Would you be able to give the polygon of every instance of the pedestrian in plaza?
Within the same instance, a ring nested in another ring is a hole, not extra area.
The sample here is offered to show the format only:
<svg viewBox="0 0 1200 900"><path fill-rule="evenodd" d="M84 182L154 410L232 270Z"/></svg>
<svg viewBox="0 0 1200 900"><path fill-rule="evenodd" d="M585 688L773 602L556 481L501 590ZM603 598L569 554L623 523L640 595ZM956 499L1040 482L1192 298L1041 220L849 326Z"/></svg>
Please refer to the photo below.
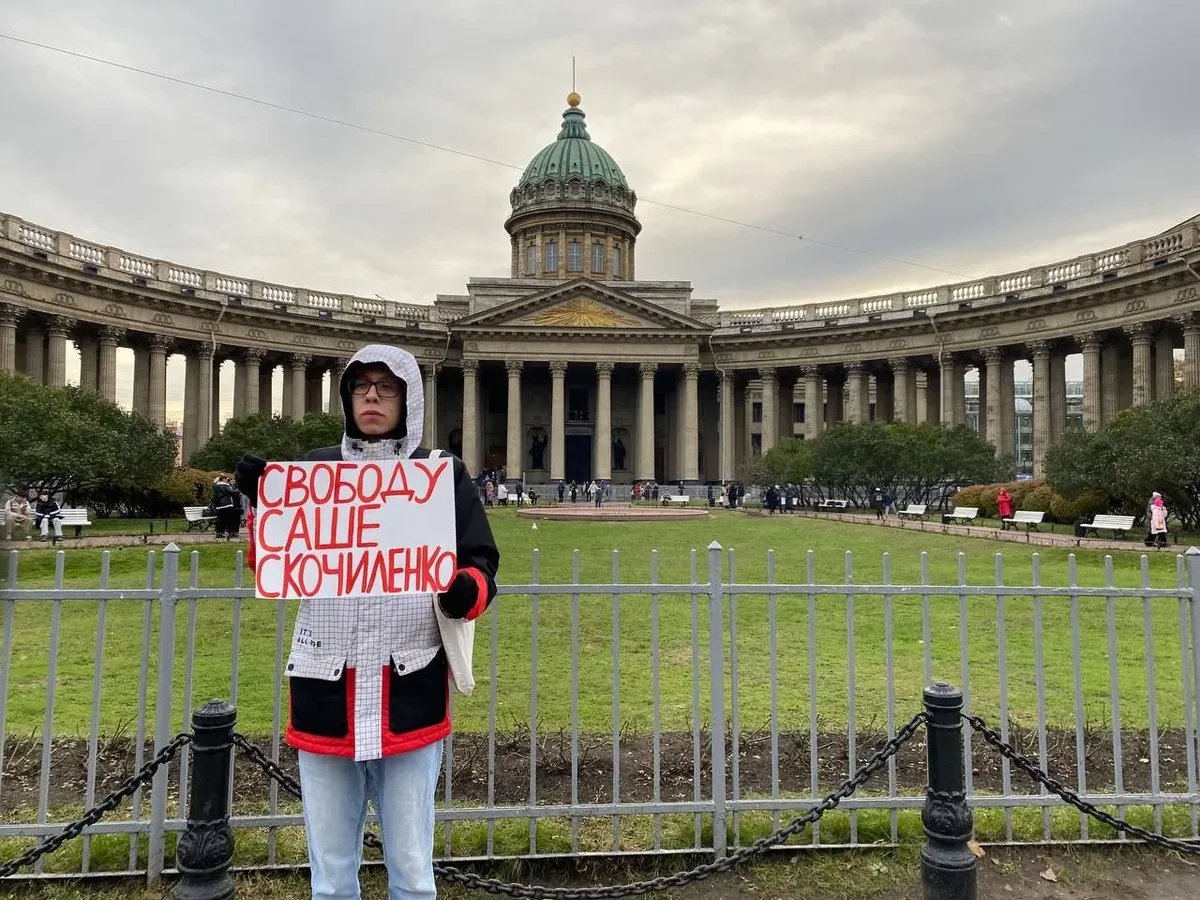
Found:
<svg viewBox="0 0 1200 900"><path fill-rule="evenodd" d="M1167 523L1168 511L1160 494L1154 498L1151 505L1150 530L1154 546L1159 549L1164 549L1167 545Z"/></svg>
<svg viewBox="0 0 1200 900"><path fill-rule="evenodd" d="M220 474L214 479L213 492L211 506L216 517L216 538L222 538L231 539L237 535L240 522L240 498L228 475Z"/></svg>
<svg viewBox="0 0 1200 900"><path fill-rule="evenodd" d="M32 510L26 495L19 493L14 493L7 501L5 505L5 540L11 540L14 528L24 529L26 540L30 540L32 536Z"/></svg>
<svg viewBox="0 0 1200 900"><path fill-rule="evenodd" d="M1005 487L1001 487L998 492L997 497L997 514L1001 521L1003 531L1009 526L1004 520L1014 517L1015 504L1011 495Z"/></svg>
<svg viewBox="0 0 1200 900"><path fill-rule="evenodd" d="M448 590L437 595L387 595L346 600L335 596L301 600L286 669L290 687L290 713L286 737L298 753L313 899L358 898L363 835L369 800L380 817L390 900L436 897L433 868L434 796L441 766L443 740L450 732L449 667L434 608L435 601L446 617L471 620L479 616L493 600L500 555L475 485L460 459L450 456L454 480L458 567ZM339 389L346 425L340 445L315 450L307 459L359 461L428 458L442 453L421 447L424 412L423 379L413 355L395 346L369 345L354 355L342 376ZM266 461L247 455L237 467L238 485L254 503ZM250 560L254 557L252 520Z"/></svg>
<svg viewBox="0 0 1200 900"><path fill-rule="evenodd" d="M53 530L52 544L62 540L62 516L60 503L51 498L48 492L42 490L34 507L35 517L35 523L40 531L40 540L44 542L48 539L51 527Z"/></svg>
<svg viewBox="0 0 1200 900"><path fill-rule="evenodd" d="M878 521L883 521L885 514L885 506L884 493L881 487L877 487L871 492L870 505L874 512Z"/></svg>

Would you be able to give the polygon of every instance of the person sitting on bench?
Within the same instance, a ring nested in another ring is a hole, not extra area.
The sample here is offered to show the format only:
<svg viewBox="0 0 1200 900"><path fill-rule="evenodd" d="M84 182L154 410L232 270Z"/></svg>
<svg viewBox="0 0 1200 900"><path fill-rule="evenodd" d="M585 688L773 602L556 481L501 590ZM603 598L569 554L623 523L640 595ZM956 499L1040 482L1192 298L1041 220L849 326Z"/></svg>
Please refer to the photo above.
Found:
<svg viewBox="0 0 1200 900"><path fill-rule="evenodd" d="M41 541L46 541L49 535L49 530L52 524L54 531L53 543L57 543L63 537L62 530L62 516L60 503L50 498L47 492L43 491L39 495L35 508L35 522L40 529Z"/></svg>

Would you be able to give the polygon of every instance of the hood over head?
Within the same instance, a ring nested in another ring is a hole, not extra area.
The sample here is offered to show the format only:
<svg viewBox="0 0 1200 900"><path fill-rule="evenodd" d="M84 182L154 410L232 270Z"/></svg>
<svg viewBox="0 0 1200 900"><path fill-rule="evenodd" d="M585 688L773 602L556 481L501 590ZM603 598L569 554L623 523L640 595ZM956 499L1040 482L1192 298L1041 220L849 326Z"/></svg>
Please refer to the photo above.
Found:
<svg viewBox="0 0 1200 900"><path fill-rule="evenodd" d="M342 374L339 390L345 424L345 431L342 442L343 453L346 459L360 458L365 445L385 443L390 445L388 455L407 459L423 440L424 406L423 380L418 363L411 353L396 346L372 344L363 347L355 353ZM358 428L354 420L350 392L350 382L362 368L376 364L383 365L398 379L405 384L404 405L399 425L390 434L368 438Z"/></svg>

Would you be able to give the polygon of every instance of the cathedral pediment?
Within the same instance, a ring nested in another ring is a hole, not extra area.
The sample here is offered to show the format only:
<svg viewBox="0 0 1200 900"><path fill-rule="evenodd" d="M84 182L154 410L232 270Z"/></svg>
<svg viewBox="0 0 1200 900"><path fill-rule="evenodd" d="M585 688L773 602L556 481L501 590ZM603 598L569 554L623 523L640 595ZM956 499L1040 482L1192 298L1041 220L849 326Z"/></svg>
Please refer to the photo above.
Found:
<svg viewBox="0 0 1200 900"><path fill-rule="evenodd" d="M453 323L453 330L484 330L500 332L531 331L598 331L613 330L623 332L667 331L672 332L708 332L711 327L689 317L604 284L586 279L577 279L470 315Z"/></svg>

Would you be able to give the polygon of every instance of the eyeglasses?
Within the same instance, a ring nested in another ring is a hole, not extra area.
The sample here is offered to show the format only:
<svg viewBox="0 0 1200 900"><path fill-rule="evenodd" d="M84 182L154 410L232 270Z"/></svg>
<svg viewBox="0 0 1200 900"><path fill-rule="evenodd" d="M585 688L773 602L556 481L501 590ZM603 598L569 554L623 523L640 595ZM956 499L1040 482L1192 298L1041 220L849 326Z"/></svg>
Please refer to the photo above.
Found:
<svg viewBox="0 0 1200 900"><path fill-rule="evenodd" d="M369 394L371 387L375 388L377 396L382 399L392 399L399 396L403 385L399 381L389 380L374 381L366 379L353 379L350 384L350 392L355 395L362 396Z"/></svg>

